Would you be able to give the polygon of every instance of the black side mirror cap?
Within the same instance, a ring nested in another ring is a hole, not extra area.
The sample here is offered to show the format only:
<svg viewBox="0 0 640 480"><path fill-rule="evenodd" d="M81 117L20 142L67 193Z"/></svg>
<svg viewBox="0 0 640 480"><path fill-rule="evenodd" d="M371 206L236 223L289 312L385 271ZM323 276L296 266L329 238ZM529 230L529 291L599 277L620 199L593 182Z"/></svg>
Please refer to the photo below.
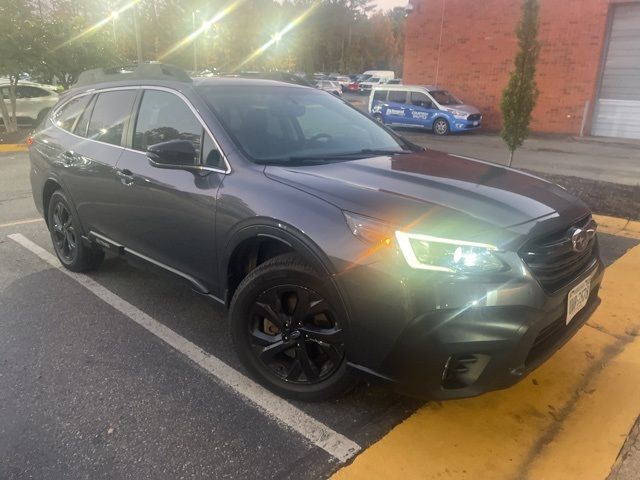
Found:
<svg viewBox="0 0 640 480"><path fill-rule="evenodd" d="M192 167L196 165L197 161L197 153L191 141L187 140L176 139L152 145L147 148L147 156L151 164L155 166L167 168L177 168Z"/></svg>

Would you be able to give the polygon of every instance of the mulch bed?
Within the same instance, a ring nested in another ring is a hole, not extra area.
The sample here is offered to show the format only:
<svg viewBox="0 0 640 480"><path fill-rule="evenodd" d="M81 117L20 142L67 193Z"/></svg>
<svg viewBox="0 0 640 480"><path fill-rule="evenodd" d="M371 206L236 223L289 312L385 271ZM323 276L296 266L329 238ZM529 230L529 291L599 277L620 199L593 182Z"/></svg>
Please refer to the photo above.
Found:
<svg viewBox="0 0 640 480"><path fill-rule="evenodd" d="M624 218L634 220L640 220L640 184L633 186L623 185L607 182L586 179L578 177L549 174L541 172L529 172L535 175L560 185L586 203L594 213Z"/></svg>
<svg viewBox="0 0 640 480"><path fill-rule="evenodd" d="M4 127L0 127L0 144L17 144L24 143L32 129L30 128L19 128L18 132L12 133L7 133L4 129Z"/></svg>

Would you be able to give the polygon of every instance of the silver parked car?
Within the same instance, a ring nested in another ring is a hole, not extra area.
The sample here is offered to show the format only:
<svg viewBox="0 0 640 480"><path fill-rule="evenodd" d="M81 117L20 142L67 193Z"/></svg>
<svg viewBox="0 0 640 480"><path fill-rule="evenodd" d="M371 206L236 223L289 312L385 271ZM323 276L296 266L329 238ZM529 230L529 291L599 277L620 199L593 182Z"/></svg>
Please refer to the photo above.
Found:
<svg viewBox="0 0 640 480"><path fill-rule="evenodd" d="M20 82L16 87L16 117L19 125L32 125L40 122L49 111L58 101L58 95L54 86L34 83L24 83ZM9 83L0 84L0 91L8 109L9 107ZM0 115L0 124L4 123Z"/></svg>
<svg viewBox="0 0 640 480"><path fill-rule="evenodd" d="M337 96L342 96L342 89L340 85L336 82L328 80L321 80L316 83L316 88L333 94Z"/></svg>

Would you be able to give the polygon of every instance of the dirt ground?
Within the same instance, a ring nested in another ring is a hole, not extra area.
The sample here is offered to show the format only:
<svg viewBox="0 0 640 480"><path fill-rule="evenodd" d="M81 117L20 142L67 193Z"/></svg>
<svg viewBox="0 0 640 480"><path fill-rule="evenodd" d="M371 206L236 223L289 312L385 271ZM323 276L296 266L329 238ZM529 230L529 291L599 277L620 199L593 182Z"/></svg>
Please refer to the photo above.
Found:
<svg viewBox="0 0 640 480"><path fill-rule="evenodd" d="M29 134L32 129L30 128L19 128L18 132L12 133L7 133L2 125L0 127L0 144L15 144L24 143Z"/></svg>
<svg viewBox="0 0 640 480"><path fill-rule="evenodd" d="M634 186L624 185L575 177L550 174L539 172L529 172L560 185L585 202L595 213L636 220L640 220L640 183Z"/></svg>

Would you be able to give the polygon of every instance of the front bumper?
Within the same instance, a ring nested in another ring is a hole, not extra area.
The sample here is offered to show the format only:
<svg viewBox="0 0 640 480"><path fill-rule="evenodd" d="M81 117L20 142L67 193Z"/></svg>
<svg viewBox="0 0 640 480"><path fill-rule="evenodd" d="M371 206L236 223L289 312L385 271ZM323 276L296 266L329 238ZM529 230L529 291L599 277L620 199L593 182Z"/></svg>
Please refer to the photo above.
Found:
<svg viewBox="0 0 640 480"><path fill-rule="evenodd" d="M450 308L456 300L473 294L471 285L455 284L443 285L440 292L427 292L428 285L413 285L401 304L387 305L385 312L395 311L398 318L407 313L407 319L397 334L389 327L386 337L361 339L369 348L369 355L361 354L349 365L355 370L388 383L397 391L413 396L432 399L447 399L473 396L490 391L505 388L515 384L536 368L572 337L587 320L599 304L598 293L604 270L603 264L598 258L593 265L561 290L548 296L533 278L525 279L504 285L506 302L473 305L464 300L465 307ZM587 304L566 326L567 293L587 277L591 277L591 289ZM380 298L369 307L371 314L382 309L382 301L398 295L397 291L389 296L369 290L368 299ZM385 328L376 319L369 317L368 328ZM371 354L374 349L384 351L382 357ZM438 308L424 308L434 304L434 297ZM397 320L390 316L387 323ZM444 293L447 287L453 291ZM416 300L421 295L426 298Z"/></svg>
<svg viewBox="0 0 640 480"><path fill-rule="evenodd" d="M482 119L476 120L470 120L454 118L454 122L451 122L450 129L453 132L459 132L473 130L481 128L482 124Z"/></svg>

